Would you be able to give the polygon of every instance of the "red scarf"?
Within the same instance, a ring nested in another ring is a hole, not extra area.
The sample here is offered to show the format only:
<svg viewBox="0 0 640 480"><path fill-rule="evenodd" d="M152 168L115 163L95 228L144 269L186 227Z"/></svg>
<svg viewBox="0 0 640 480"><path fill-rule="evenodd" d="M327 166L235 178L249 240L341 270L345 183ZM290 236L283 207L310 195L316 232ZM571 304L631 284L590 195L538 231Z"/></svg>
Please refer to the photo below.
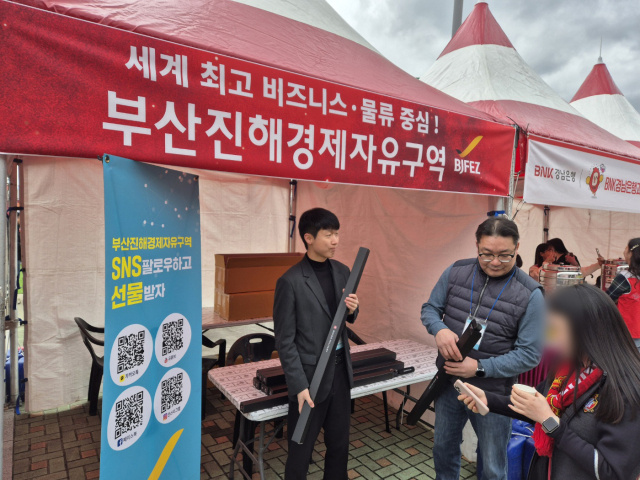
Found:
<svg viewBox="0 0 640 480"><path fill-rule="evenodd" d="M554 414L560 418L568 406L571 405L576 397L575 391L575 374L572 369L568 365L564 365L556 371L556 376L550 388L546 399ZM588 367L581 372L577 387L577 398L579 398L589 390L595 383L599 381L603 374L602 370L596 367ZM541 424L536 423L533 437L537 453L541 456L551 457L554 446L554 440L543 431ZM560 390L565 381L569 376L569 380L563 390Z"/></svg>

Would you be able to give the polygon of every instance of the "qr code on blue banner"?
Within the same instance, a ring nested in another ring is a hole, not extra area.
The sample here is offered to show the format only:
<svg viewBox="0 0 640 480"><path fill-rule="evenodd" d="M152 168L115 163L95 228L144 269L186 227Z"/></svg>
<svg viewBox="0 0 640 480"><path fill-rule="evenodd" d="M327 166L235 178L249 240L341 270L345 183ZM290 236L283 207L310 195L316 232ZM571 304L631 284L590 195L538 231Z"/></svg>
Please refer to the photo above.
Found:
<svg viewBox="0 0 640 480"><path fill-rule="evenodd" d="M163 413L182 402L183 373L178 373L177 375L168 378L161 383L161 413Z"/></svg>
<svg viewBox="0 0 640 480"><path fill-rule="evenodd" d="M143 398L144 392L140 391L117 402L115 408L115 440L131 431L143 425Z"/></svg>
<svg viewBox="0 0 640 480"><path fill-rule="evenodd" d="M162 327L162 355L165 356L175 351L180 350L183 346L183 319L181 318L177 320L164 323Z"/></svg>
<svg viewBox="0 0 640 480"><path fill-rule="evenodd" d="M139 366L144 363L144 351L145 331L142 330L136 334L125 335L118 338L117 342L118 346L117 365L117 374L121 373Z"/></svg>

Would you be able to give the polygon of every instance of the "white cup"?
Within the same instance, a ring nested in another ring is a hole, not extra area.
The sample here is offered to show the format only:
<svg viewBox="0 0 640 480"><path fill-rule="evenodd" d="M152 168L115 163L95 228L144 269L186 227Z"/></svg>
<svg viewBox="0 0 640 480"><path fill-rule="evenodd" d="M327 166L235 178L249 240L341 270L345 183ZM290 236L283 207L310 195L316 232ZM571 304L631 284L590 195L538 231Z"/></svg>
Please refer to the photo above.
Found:
<svg viewBox="0 0 640 480"><path fill-rule="evenodd" d="M535 396L537 391L536 389L530 386L522 384L516 384L513 386L517 388L521 391L528 394Z"/></svg>

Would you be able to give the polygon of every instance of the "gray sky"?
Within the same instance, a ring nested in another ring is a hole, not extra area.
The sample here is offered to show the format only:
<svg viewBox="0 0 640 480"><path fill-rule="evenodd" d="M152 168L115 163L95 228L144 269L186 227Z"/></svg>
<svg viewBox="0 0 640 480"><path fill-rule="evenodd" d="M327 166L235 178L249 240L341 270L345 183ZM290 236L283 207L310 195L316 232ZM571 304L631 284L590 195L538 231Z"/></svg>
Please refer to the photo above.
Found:
<svg viewBox="0 0 640 480"><path fill-rule="evenodd" d="M488 0L490 10L524 60L567 101L571 99L597 61L600 40L603 36L603 58L620 90L640 112L640 2L636 0ZM328 0L331 5L364 37L387 58L414 76L420 76L432 65L451 37L453 0ZM464 0L463 21L473 8L476 0Z"/></svg>

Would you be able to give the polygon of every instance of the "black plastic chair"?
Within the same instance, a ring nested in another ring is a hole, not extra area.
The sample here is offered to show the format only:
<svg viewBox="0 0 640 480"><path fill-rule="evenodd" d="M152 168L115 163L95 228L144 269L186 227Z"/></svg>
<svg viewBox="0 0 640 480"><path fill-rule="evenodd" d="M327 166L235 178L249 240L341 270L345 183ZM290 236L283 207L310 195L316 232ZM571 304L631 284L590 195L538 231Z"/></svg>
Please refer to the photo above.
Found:
<svg viewBox="0 0 640 480"><path fill-rule="evenodd" d="M219 351L218 358L202 358L202 403L201 419L204 420L206 413L206 396L207 390L208 372L216 366L223 367L225 366L226 351L226 339L220 339L215 342L208 338L202 333L202 345L208 348L212 348L219 347ZM223 397L225 396L221 393Z"/></svg>
<svg viewBox="0 0 640 480"><path fill-rule="evenodd" d="M101 382L103 377L104 361L104 357L98 357L94 350L93 345L98 345L104 347L104 339L95 338L91 333L97 333L104 334L104 328L96 327L89 324L80 317L75 317L74 319L80 330L83 341L89 352L92 358L92 365L91 369L88 393L88 398L90 405L89 414L92 416L97 415L98 408L98 400Z"/></svg>
<svg viewBox="0 0 640 480"><path fill-rule="evenodd" d="M267 334L256 333L243 336L236 341L229 350L226 361L226 365L234 365L238 357L242 357L244 363L249 363L271 359L273 353L276 349L274 336Z"/></svg>
<svg viewBox="0 0 640 480"><path fill-rule="evenodd" d="M251 363L271 359L274 351L276 351L275 338L271 335L259 333L255 333L246 335L238 339L231 347L227 355L226 364L227 366L235 364L238 357L242 357L244 363ZM254 436L257 422L245 420L244 425L244 430L242 433L243 441L246 441ZM240 437L241 413L237 410L234 425L233 442L234 447ZM252 463L249 457L243 454L243 466L247 472L252 471ZM253 442L246 447L253 453ZM282 430L281 430L276 438L282 438Z"/></svg>

